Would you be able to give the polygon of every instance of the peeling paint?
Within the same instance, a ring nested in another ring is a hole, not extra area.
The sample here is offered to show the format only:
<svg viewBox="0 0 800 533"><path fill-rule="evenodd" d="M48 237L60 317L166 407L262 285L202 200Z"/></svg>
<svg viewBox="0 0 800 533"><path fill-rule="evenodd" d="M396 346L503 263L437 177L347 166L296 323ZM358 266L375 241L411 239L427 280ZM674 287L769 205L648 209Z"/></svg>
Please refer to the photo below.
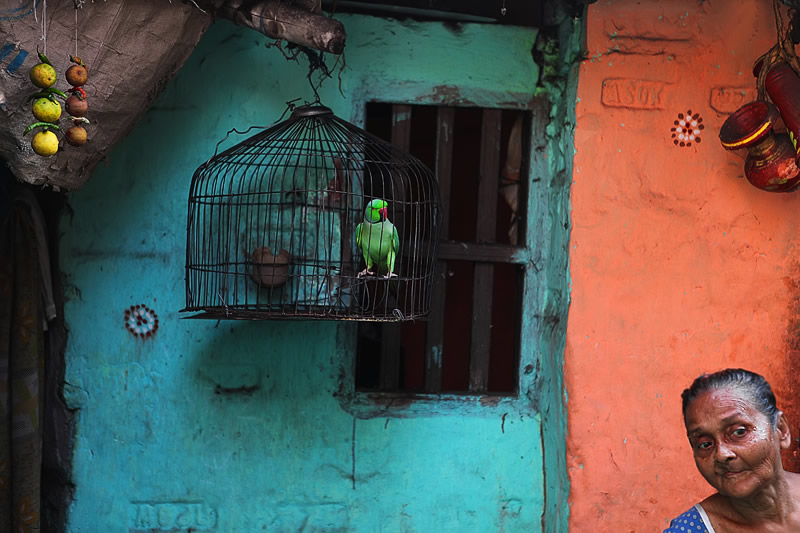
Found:
<svg viewBox="0 0 800 533"><path fill-rule="evenodd" d="M393 126L395 126L400 123L408 121L411 119L411 111L407 112L400 112L392 114Z"/></svg>
<svg viewBox="0 0 800 533"><path fill-rule="evenodd" d="M781 387L776 392L779 400L779 408L788 413L800 413L800 386L794 376L800 375L800 263L793 259L789 264L789 275L783 279L788 297L788 319L784 341L785 364L788 371ZM800 446L795 438L790 449L782 451L784 464L794 472L800 471ZM800 436L800 419L795 416L788 416L791 434Z"/></svg>
<svg viewBox="0 0 800 533"><path fill-rule="evenodd" d="M431 347L432 354L431 361L426 361L427 368L431 368L431 363L440 369L442 362L442 345L436 345Z"/></svg>
<svg viewBox="0 0 800 533"><path fill-rule="evenodd" d="M429 98L447 105L475 105L475 103L465 98L461 95L461 91L457 86L443 85L439 85L434 87L430 96L425 95L424 99L429 99ZM417 98L417 102L421 100L421 98Z"/></svg>

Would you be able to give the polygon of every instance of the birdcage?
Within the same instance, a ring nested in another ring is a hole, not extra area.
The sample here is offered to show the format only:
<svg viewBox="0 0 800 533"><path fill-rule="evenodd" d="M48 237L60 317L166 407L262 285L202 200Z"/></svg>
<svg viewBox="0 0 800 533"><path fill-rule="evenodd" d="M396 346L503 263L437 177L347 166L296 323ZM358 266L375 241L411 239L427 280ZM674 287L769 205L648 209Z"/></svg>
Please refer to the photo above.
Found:
<svg viewBox="0 0 800 533"><path fill-rule="evenodd" d="M438 239L439 217L438 188L432 172L422 162L381 139L335 116L329 108L317 104L295 108L290 117L211 158L194 172L189 193L186 262L186 312L199 312L192 316L219 319L325 319L379 321L406 321L424 316L429 310Z"/></svg>

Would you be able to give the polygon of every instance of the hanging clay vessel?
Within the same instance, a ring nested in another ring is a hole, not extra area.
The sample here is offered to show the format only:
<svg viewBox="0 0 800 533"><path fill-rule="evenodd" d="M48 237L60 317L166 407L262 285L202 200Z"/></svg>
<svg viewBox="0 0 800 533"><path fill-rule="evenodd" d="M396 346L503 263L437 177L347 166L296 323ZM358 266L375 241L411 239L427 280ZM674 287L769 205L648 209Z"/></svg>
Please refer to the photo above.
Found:
<svg viewBox="0 0 800 533"><path fill-rule="evenodd" d="M770 98L777 108L789 134L796 159L800 157L800 78L789 64L785 62L779 62L772 65L765 77L765 89ZM762 66L762 61L758 61L753 69L757 78Z"/></svg>
<svg viewBox="0 0 800 533"><path fill-rule="evenodd" d="M729 150L748 149L748 154L745 161L745 175L750 183L760 189L772 192L788 192L794 190L800 183L800 171L795 160L795 150L787 133L775 133L773 129L778 117L778 109L768 102L755 101L742 106L727 119L720 130L719 137L724 148Z"/></svg>

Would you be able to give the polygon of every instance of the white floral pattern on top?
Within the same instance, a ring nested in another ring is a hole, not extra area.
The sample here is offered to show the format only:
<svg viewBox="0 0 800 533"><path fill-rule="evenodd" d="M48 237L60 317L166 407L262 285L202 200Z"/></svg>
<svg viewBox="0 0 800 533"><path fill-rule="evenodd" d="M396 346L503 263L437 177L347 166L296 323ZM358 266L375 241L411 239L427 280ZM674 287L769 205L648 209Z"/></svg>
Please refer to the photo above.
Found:
<svg viewBox="0 0 800 533"><path fill-rule="evenodd" d="M662 533L716 533L710 522L706 513L699 503L671 521L669 527Z"/></svg>

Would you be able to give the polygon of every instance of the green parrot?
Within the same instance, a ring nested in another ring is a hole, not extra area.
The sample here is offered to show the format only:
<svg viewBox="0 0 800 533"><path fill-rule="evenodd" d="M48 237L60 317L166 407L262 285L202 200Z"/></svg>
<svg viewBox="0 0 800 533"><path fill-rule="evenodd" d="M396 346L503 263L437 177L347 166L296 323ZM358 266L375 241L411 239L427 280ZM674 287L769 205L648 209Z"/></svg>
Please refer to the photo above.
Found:
<svg viewBox="0 0 800 533"><path fill-rule="evenodd" d="M377 274L385 274L386 279L397 275L393 272L397 252L399 248L399 237L396 227L387 219L388 203L383 199L374 199L368 203L365 209L363 222L359 223L356 229L356 242L363 254L366 264L366 268L358 274L358 277L375 274L372 270L373 266L377 266Z"/></svg>

